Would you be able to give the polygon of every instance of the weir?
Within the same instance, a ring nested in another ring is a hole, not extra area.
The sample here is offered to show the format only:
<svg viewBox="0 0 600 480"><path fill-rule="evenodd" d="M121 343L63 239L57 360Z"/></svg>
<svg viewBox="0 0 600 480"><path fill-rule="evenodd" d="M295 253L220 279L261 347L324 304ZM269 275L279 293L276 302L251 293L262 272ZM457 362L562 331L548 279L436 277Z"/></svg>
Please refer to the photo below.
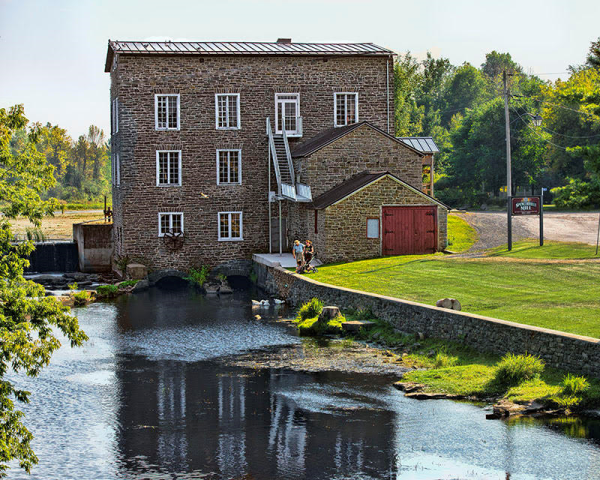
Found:
<svg viewBox="0 0 600 480"><path fill-rule="evenodd" d="M25 271L42 273L51 272L71 272L78 271L79 260L77 246L75 242L66 242L50 242L36 243L35 249L29 257L30 265Z"/></svg>

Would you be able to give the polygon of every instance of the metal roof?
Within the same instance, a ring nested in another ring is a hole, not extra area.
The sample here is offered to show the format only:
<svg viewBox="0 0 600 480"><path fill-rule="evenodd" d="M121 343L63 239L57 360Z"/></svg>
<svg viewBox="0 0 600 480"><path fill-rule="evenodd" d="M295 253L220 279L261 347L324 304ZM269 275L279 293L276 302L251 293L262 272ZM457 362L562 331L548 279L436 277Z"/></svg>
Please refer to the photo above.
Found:
<svg viewBox="0 0 600 480"><path fill-rule="evenodd" d="M397 138L420 152L429 154L438 153L439 149L435 143L432 137L397 137Z"/></svg>
<svg viewBox="0 0 600 480"><path fill-rule="evenodd" d="M309 156L324 147L332 143L359 127L365 125L405 147L409 148L422 157L423 153L402 141L380 129L369 122L365 121L341 127L334 127L324 130L314 137L305 141L298 145L294 149L291 153L293 158L297 158Z"/></svg>
<svg viewBox="0 0 600 480"><path fill-rule="evenodd" d="M147 41L109 41L107 64L111 63L113 54L187 54L204 55L208 54L227 55L355 55L394 55L393 51L376 45L372 43L314 43L270 42L177 42L165 41L161 42Z"/></svg>

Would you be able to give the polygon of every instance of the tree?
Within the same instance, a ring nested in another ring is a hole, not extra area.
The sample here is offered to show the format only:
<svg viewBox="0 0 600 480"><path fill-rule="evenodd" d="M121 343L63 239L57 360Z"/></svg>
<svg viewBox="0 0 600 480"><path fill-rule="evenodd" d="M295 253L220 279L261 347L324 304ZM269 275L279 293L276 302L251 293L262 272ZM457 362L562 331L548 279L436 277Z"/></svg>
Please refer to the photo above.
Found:
<svg viewBox="0 0 600 480"><path fill-rule="evenodd" d="M481 66L482 73L488 77L490 81L494 81L506 71L508 73L522 73L522 68L517 63L513 61L510 53L499 53L494 50L486 55L486 60Z"/></svg>
<svg viewBox="0 0 600 480"><path fill-rule="evenodd" d="M590 68L600 69L600 36L597 41L591 43L588 55L586 59L586 66Z"/></svg>
<svg viewBox="0 0 600 480"><path fill-rule="evenodd" d="M489 99L488 89L488 85L482 73L474 67L468 63L465 63L458 68L447 82L445 88L444 94L445 102L445 109L441 119L444 126L449 126L451 118L457 114L464 114L467 109L473 109L484 101Z"/></svg>
<svg viewBox="0 0 600 480"><path fill-rule="evenodd" d="M25 143L18 152L11 151L10 142L15 132L28 124L21 104L8 110L0 108L0 204L4 215L0 221L0 476L5 476L9 461L16 460L28 473L37 459L30 445L32 435L22 422L24 414L16 409L14 401L28 403L31 393L17 388L14 382L6 379L8 372L21 372L34 377L49 363L52 353L61 346L53 328L61 332L69 339L72 346L79 346L88 338L79 327L77 319L69 314L69 309L63 306L54 298L44 296L44 288L23 278L23 272L28 263L26 258L34 249L32 241L14 245L9 219L22 214L38 227L43 215L52 213L56 206L56 201L41 201L40 194L54 184L53 167L47 163L45 157L36 150L35 145L39 132L36 128L30 134L30 141Z"/></svg>

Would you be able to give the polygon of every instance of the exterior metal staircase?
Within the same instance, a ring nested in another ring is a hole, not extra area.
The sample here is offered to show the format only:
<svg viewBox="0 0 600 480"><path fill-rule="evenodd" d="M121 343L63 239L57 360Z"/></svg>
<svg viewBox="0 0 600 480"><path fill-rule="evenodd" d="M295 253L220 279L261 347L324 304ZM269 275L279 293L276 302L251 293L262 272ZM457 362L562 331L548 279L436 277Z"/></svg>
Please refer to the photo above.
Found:
<svg viewBox="0 0 600 480"><path fill-rule="evenodd" d="M284 198L296 202L308 202L312 201L312 197L310 187L296 182L293 164L285 129L284 127L281 134L273 134L269 117L266 118L266 128L269 141L269 154L273 164L277 181L278 189L277 195L279 199Z"/></svg>

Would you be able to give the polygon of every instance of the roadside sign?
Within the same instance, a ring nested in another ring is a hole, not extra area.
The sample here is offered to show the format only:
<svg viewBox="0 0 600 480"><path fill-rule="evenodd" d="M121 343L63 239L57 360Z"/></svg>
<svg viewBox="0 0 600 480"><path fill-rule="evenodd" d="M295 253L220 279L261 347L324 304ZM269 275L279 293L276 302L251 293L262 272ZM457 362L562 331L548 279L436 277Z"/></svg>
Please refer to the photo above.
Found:
<svg viewBox="0 0 600 480"><path fill-rule="evenodd" d="M541 208L540 207L541 202L539 196L533 196L529 197L512 197L512 215L540 215Z"/></svg>

